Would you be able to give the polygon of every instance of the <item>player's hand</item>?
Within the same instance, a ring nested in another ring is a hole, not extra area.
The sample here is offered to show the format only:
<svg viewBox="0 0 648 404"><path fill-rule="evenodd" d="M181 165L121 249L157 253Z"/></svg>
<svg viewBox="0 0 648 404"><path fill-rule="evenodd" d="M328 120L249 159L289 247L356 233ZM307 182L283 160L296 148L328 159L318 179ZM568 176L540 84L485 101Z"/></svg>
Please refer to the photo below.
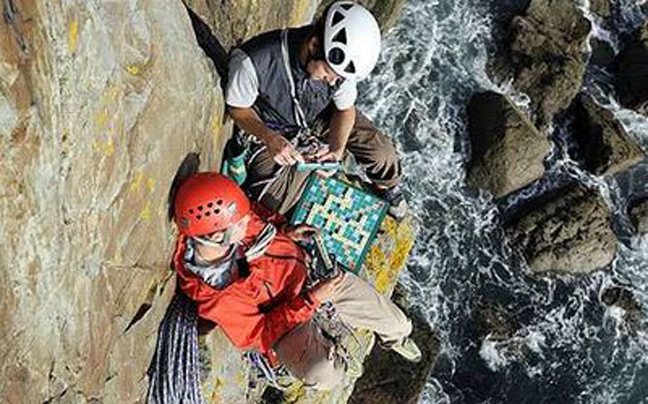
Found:
<svg viewBox="0 0 648 404"><path fill-rule="evenodd" d="M312 154L312 159L317 162L337 161L341 161L342 151L331 151L328 145L326 145L318 150L313 156ZM334 175L338 170L316 170L317 175L323 178L328 178Z"/></svg>
<svg viewBox="0 0 648 404"><path fill-rule="evenodd" d="M291 166L299 162L304 162L304 158L296 149L285 137L278 133L275 133L274 135L267 138L266 145L271 155L276 163L282 166Z"/></svg>
<svg viewBox="0 0 648 404"><path fill-rule="evenodd" d="M299 242L312 241L312 237L318 232L318 229L312 226L305 224L300 224L295 226L293 225L289 225L284 228L284 232L291 240L295 242Z"/></svg>
<svg viewBox="0 0 648 404"><path fill-rule="evenodd" d="M339 287L345 280L348 276L346 272L341 271L336 276L325 280L319 283L312 288L310 292L309 292L314 299L320 302L324 302L332 299L335 295Z"/></svg>

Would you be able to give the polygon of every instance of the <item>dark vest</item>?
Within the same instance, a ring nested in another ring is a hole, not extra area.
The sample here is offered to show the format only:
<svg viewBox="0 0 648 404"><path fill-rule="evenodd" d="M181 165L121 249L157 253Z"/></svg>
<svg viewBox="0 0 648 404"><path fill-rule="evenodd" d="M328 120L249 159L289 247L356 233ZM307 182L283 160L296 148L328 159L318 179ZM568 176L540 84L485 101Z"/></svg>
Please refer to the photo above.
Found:
<svg viewBox="0 0 648 404"><path fill-rule="evenodd" d="M240 47L250 58L255 69L259 84L259 94L253 106L265 124L272 129L281 131L289 138L293 136L299 128L294 113L293 102L291 98L289 80L284 67L281 43L281 29L262 34L249 40ZM339 83L332 87L324 81L311 80L305 68L301 66L298 57L300 46L310 33L311 27L306 26L301 28L289 29L288 38L288 53L297 96L309 127L331 103L334 92L339 88Z"/></svg>

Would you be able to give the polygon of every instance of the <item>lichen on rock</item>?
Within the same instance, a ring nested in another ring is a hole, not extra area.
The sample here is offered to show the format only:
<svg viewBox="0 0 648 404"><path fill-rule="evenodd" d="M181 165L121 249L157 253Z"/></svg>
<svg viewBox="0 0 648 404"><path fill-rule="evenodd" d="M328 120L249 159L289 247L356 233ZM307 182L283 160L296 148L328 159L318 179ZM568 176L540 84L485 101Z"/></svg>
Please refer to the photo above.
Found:
<svg viewBox="0 0 648 404"><path fill-rule="evenodd" d="M0 395L10 402L83 401L132 402L141 398L147 386L144 374L151 357L157 326L175 286L167 268L174 239L166 214L165 197L175 170L187 152L200 151L208 165L215 157L223 110L217 79L195 41L186 12L179 2L59 2L9 1L0 5L4 18L0 24L0 66L0 114L6 133L0 146L3 157L1 210L6 213L0 235L3 243L2 270L0 321L0 340L5 347L0 382Z"/></svg>

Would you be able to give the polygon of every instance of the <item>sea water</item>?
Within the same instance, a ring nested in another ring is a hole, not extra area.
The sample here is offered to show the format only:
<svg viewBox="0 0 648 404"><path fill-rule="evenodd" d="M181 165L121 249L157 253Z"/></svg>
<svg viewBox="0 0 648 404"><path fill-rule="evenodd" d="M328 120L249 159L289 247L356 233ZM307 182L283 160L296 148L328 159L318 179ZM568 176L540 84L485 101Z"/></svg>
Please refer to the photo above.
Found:
<svg viewBox="0 0 648 404"><path fill-rule="evenodd" d="M625 212L631 197L648 194L648 162L619 175L602 178L586 173L565 153L571 138L558 127L552 135L553 148L547 160L547 176L516 196L497 202L487 193L465 186L465 169L469 152L466 128L466 104L474 92L492 90L509 95L524 109L529 99L506 83L494 84L485 72L488 57L501 37L497 30L502 11L523 7L524 0L409 0L397 25L386 34L380 63L370 78L360 85L360 106L397 144L402 156L405 189L412 209L421 224L420 236L401 281L409 288L411 299L441 336L441 352L420 402L429 403L648 403L648 323L643 318L632 328L625 322L623 309L602 304L601 293L606 287L620 285L631 290L641 306L648 309L648 241L634 236ZM584 277L533 275L507 241L502 229L502 214L565 180L572 179L598 189L611 209L615 230L619 238L617 255L610 268ZM603 69L589 66L584 88L620 119L632 138L648 151L648 118L620 107L613 95L610 75ZM631 31L647 20L645 0L614 0L622 11L612 28L605 28L589 11L589 0L573 0L593 23L592 34L618 51L621 46L621 35ZM478 337L475 322L476 307L494 302L500 305L517 326L506 341Z"/></svg>

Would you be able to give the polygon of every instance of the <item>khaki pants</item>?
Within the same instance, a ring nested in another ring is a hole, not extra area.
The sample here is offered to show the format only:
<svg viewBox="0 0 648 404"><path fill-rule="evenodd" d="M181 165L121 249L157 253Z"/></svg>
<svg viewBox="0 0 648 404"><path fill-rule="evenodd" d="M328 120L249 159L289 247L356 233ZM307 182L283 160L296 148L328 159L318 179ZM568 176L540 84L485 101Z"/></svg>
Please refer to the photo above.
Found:
<svg viewBox="0 0 648 404"><path fill-rule="evenodd" d="M402 342L411 334L412 328L411 322L403 312L390 300L376 291L370 284L349 272L346 279L339 287L332 301L341 320L352 328L361 328L375 332L384 346L389 347ZM274 349L279 358L293 376L303 381L305 385L319 389L330 389L341 382L345 375L345 364L334 352L334 347L331 341L323 336L314 320L310 320L290 331L275 344Z"/></svg>
<svg viewBox="0 0 648 404"><path fill-rule="evenodd" d="M401 177L401 169L397 151L389 138L374 127L370 120L358 111L356 117L355 123L348 140L346 148L363 167L368 177L374 184L390 188L398 184ZM271 210L283 214L290 210L298 201L304 190L310 172L298 172L295 167L285 167L268 186L264 193L265 184L263 181L273 178L281 166L275 163L267 149L255 155L248 165L248 178L246 187L254 200L258 200L263 191L263 197L260 202ZM321 131L320 138L325 139L328 134L328 126Z"/></svg>

